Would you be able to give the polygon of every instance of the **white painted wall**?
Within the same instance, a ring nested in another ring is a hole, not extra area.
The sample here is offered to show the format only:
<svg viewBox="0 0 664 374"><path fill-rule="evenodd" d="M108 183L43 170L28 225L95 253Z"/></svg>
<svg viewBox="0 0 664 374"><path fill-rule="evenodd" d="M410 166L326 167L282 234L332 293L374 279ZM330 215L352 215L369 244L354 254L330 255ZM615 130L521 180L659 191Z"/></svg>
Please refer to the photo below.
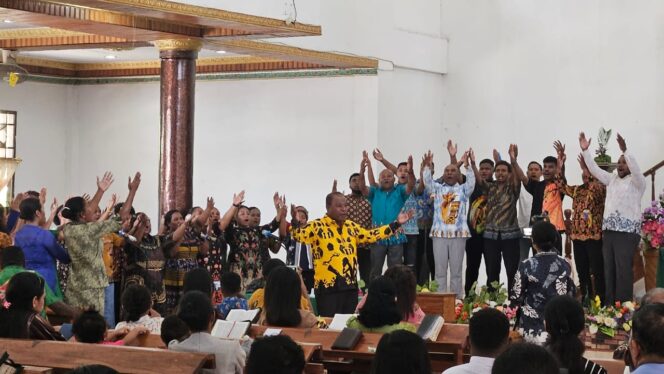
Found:
<svg viewBox="0 0 664 374"><path fill-rule="evenodd" d="M48 188L49 196L62 199L69 190L70 185L65 177L69 169L71 153L71 143L67 140L71 136L70 129L70 106L74 93L73 87L57 85L26 82L13 88L3 83L0 87L0 109L17 111L17 131L16 135L17 157L23 160L15 173L15 191L38 190L43 186Z"/></svg>

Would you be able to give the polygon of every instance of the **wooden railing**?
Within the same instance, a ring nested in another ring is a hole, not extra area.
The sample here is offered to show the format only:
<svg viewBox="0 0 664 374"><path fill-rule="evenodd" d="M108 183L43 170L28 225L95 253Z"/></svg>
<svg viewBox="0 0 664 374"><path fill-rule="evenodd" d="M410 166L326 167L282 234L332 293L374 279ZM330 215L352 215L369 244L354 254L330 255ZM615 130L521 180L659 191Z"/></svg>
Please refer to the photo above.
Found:
<svg viewBox="0 0 664 374"><path fill-rule="evenodd" d="M664 167L664 160L663 160L651 168L644 172L644 176L651 176L652 185L651 188L651 200L655 200L656 198L655 179L656 171L661 168Z"/></svg>

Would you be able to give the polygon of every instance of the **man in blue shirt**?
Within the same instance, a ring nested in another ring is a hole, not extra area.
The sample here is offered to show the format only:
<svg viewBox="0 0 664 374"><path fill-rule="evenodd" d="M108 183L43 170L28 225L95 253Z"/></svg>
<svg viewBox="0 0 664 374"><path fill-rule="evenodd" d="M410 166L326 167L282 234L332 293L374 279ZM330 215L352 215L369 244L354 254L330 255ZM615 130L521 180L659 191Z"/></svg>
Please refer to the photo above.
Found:
<svg viewBox="0 0 664 374"><path fill-rule="evenodd" d="M630 343L630 352L632 360L637 369L631 373L636 374L645 374L664 373L664 304L651 304L642 306L634 315L632 322L632 337Z"/></svg>
<svg viewBox="0 0 664 374"><path fill-rule="evenodd" d="M413 190L415 183L412 156L409 156L407 164L407 184L395 184L395 174L389 167L390 163L384 159L380 151L376 149L373 153L375 159L387 167L379 175L379 183L376 183L372 170L368 175L370 186L367 197L372 206L372 222L374 226L381 226L394 221L399 214L401 209ZM407 240L405 235L401 232L387 239L378 242L371 248L371 280L381 275L386 257L388 268L396 265L403 264L403 245Z"/></svg>

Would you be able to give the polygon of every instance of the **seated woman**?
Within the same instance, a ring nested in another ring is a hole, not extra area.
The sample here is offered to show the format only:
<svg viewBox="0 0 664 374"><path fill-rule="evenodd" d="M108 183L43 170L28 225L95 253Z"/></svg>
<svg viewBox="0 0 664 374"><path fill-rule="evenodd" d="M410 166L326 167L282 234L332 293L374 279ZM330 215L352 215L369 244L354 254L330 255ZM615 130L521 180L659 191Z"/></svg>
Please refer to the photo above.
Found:
<svg viewBox="0 0 664 374"><path fill-rule="evenodd" d="M215 315L210 298L204 293L197 291L189 291L184 294L179 303L177 315L189 328L191 335L187 338L181 341L174 340L169 343L168 349L176 351L210 353L215 355L216 366L215 370L203 369L202 373L235 374L242 374L245 364L246 353L241 347L239 341L216 338L209 334L215 321Z"/></svg>
<svg viewBox="0 0 664 374"><path fill-rule="evenodd" d="M55 331L51 325L39 315L44 310L45 298L45 280L33 272L21 272L14 275L10 280L7 286L3 303L0 307L0 337L21 339L52 340L64 341L65 340L59 332Z"/></svg>
<svg viewBox="0 0 664 374"><path fill-rule="evenodd" d="M376 350L376 354L372 362L371 374L409 374L430 373L432 372L428 355L428 350L423 340L416 334L402 330L397 330L383 335L379 342Z"/></svg>
<svg viewBox="0 0 664 374"><path fill-rule="evenodd" d="M545 309L544 316L546 329L548 336L544 346L556 358L559 363L561 368L567 369L568 374L607 374L607 371L599 365L583 357L585 349L584 343L579 337L585 326L585 317L582 305L575 299L570 296L556 296L548 302Z"/></svg>
<svg viewBox="0 0 664 374"><path fill-rule="evenodd" d="M265 282L272 270L278 267L285 267L286 265L283 261L277 258L273 258L265 262L262 269L262 277L255 280L252 284L255 284L253 291L248 301L248 309L264 309L264 292ZM311 303L309 297L309 296L306 292L306 288L302 282L302 290L303 294L300 303L300 309L312 311Z"/></svg>
<svg viewBox="0 0 664 374"><path fill-rule="evenodd" d="M519 317L517 327L525 341L542 345L546 339L543 318L545 305L554 297L558 295L573 295L575 291L575 286L571 276L571 268L565 259L557 254L556 244L560 237L554 225L548 222L538 222L532 228L532 236L533 248L537 254L521 263L516 274L510 299L519 306Z"/></svg>
<svg viewBox="0 0 664 374"><path fill-rule="evenodd" d="M425 314L416 302L416 289L417 283L414 272L410 267L403 265L397 265L386 270L383 276L393 282L396 287L397 297L397 306L402 316L402 321L416 324L420 324ZM362 308L366 301L367 295L366 293L363 298L358 304L356 310L356 314Z"/></svg>
<svg viewBox="0 0 664 374"><path fill-rule="evenodd" d="M149 315L152 305L152 297L148 287L133 284L126 288L122 295L122 313L124 320L120 322L116 325L116 330L127 327L131 329L137 326L144 326L153 334L160 334L163 318L159 316L152 317Z"/></svg>
<svg viewBox="0 0 664 374"><path fill-rule="evenodd" d="M351 317L347 322L347 327L357 329L366 332L388 333L397 330L405 330L415 332L416 329L414 325L406 322L402 322L402 315L397 306L396 295L396 288L393 282L384 276L380 276L370 283L366 300L357 317Z"/></svg>
<svg viewBox="0 0 664 374"><path fill-rule="evenodd" d="M287 327L301 327L308 328L316 326L318 322L317 318L312 312L300 309L301 291L300 287L302 282L298 274L293 270L287 267L278 267L271 272L267 280L265 290L265 308L261 313L259 320L259 324L272 326Z"/></svg>

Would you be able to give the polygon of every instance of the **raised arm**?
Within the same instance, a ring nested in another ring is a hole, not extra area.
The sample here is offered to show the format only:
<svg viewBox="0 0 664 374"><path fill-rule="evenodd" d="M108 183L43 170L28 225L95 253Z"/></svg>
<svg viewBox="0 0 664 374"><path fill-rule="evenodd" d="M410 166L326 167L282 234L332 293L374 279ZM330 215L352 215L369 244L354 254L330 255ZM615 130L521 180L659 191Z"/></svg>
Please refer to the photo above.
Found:
<svg viewBox="0 0 664 374"><path fill-rule="evenodd" d="M99 207L99 204L104 194L108 189L114 181L112 172L105 172L101 180L97 176L97 191L93 197L86 206L86 213L90 215L94 213Z"/></svg>
<svg viewBox="0 0 664 374"><path fill-rule="evenodd" d="M366 165L369 184L369 187L373 186L377 186L377 185L373 171L372 165L367 155L365 159L366 161L365 163Z"/></svg>
<svg viewBox="0 0 664 374"><path fill-rule="evenodd" d="M285 218L280 221L279 232L279 236L282 240L288 235L289 231L289 226L288 222ZM290 208L291 214L291 222L293 222L297 220L296 213L296 208L294 204L291 204ZM284 209L288 209L285 206Z"/></svg>
<svg viewBox="0 0 664 374"><path fill-rule="evenodd" d="M193 222L200 227L204 227L206 224L211 213L215 206L214 199L211 197L207 197L206 202L206 209L198 216L196 218Z"/></svg>
<svg viewBox="0 0 664 374"><path fill-rule="evenodd" d="M397 166L396 166L385 159L381 151L377 148L373 150L373 155L375 159L383 164L386 169L391 170L395 175L397 172Z"/></svg>
<svg viewBox="0 0 664 374"><path fill-rule="evenodd" d="M638 188L645 188L646 182L645 176L642 173L635 158L630 151L628 151L625 140L618 132L617 136L617 140L620 148L623 153L626 162L632 175L632 183Z"/></svg>
<svg viewBox="0 0 664 374"><path fill-rule="evenodd" d="M556 150L557 156L557 170L556 174L560 176L560 177L564 179L565 177L565 164L566 160L565 145L563 144L558 140L557 139L554 143L554 149Z"/></svg>
<svg viewBox="0 0 664 374"><path fill-rule="evenodd" d="M141 173L137 172L132 180L130 177L128 181L128 186L129 192L127 197L120 210L119 214L122 221L130 219L131 214L131 210L136 193L140 185L141 181Z"/></svg>
<svg viewBox="0 0 664 374"><path fill-rule="evenodd" d="M50 207L50 213L49 217L46 221L42 226L42 228L48 230L52 225L57 211L58 203L56 198L54 198L52 203Z"/></svg>
<svg viewBox="0 0 664 374"><path fill-rule="evenodd" d="M332 188L332 193L337 192L337 179L334 179L333 181Z"/></svg>
<svg viewBox="0 0 664 374"><path fill-rule="evenodd" d="M422 164L423 170L421 170L421 184L423 184L423 191L433 191L434 182L431 171L431 165L433 162L433 155L431 151L428 151L423 157Z"/></svg>
<svg viewBox="0 0 664 374"><path fill-rule="evenodd" d="M433 156L430 150L422 157L422 161L420 167L419 176L419 180L417 183L415 193L418 196L423 194L425 190L424 173L424 171L425 167L429 166L427 157L430 155L431 159Z"/></svg>
<svg viewBox="0 0 664 374"><path fill-rule="evenodd" d="M400 213L395 221L389 224L372 229L367 229L363 228L358 225L358 231L357 240L359 244L370 244L389 237L395 233L399 227L413 217L415 211L411 210L409 211Z"/></svg>
<svg viewBox="0 0 664 374"><path fill-rule="evenodd" d="M588 149L591 143L592 138L586 139L585 135L582 131L579 136L579 141L582 152L583 158L588 169L593 176L600 182L605 185L609 184L612 178L612 174L600 168L599 167Z"/></svg>
<svg viewBox="0 0 664 374"><path fill-rule="evenodd" d="M232 221L239 208L244 202L245 191L243 190L237 194L234 194L232 204L226 212L221 218L219 223L219 227L222 231L226 230Z"/></svg>
<svg viewBox="0 0 664 374"><path fill-rule="evenodd" d="M112 196L107 205L106 208L100 216L100 217L97 221L99 222L104 221L111 217L113 213L115 205L117 200L117 196L116 194L112 194Z"/></svg>
<svg viewBox="0 0 664 374"><path fill-rule="evenodd" d="M466 152L464 165L466 170L466 182L464 185L465 191L468 197L472 193L475 187L477 179L478 173L476 173L477 168L475 164L476 162L473 150L471 148Z"/></svg>
<svg viewBox="0 0 664 374"><path fill-rule="evenodd" d="M415 177L413 169L413 160L412 155L409 155L407 163L408 173L407 183L406 188L406 194L409 195L412 193L415 187Z"/></svg>
<svg viewBox="0 0 664 374"><path fill-rule="evenodd" d="M447 150L450 157L450 163L452 164L456 164L458 163L457 156L457 144L453 143L451 139L449 139L447 143Z"/></svg>
<svg viewBox="0 0 664 374"><path fill-rule="evenodd" d="M528 179L519 165L517 161L518 153L518 146L515 144L511 144L509 150L510 159L513 170L513 176L515 184L523 183L524 187L528 184Z"/></svg>
<svg viewBox="0 0 664 374"><path fill-rule="evenodd" d="M369 195L369 189L366 183L365 176L367 168L371 168L370 160L366 151L363 151L363 158L361 162L359 174L360 174L359 179L359 184L361 193L365 197ZM371 178L373 178L373 173L371 170Z"/></svg>

